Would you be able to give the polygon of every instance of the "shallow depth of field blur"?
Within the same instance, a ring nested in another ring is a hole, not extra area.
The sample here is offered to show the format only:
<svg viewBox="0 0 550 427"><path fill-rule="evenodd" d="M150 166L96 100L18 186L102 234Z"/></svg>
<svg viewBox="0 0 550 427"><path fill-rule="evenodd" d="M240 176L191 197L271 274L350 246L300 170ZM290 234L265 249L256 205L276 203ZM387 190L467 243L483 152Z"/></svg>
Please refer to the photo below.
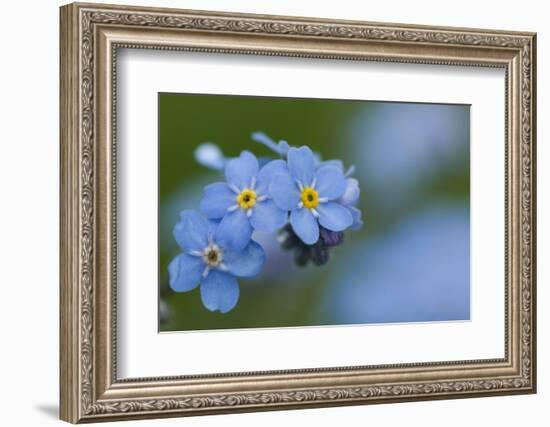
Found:
<svg viewBox="0 0 550 427"><path fill-rule="evenodd" d="M303 326L373 323L468 320L470 316L469 133L469 106L459 105L255 97L166 94L159 94L159 311L160 331ZM334 248L330 262L326 266L300 268L294 265L292 254L281 250L274 235L254 235L266 250L267 259L262 272L255 279L239 279L240 297L236 307L227 314L209 312L201 302L198 287L190 292L176 293L169 288L167 265L181 251L171 234L182 210L198 209L204 185L224 180L219 174L196 163L192 153L200 143L209 141L217 144L227 157L235 157L245 148L258 156L275 156L269 149L249 139L253 131L262 131L275 140L285 139L292 146L308 145L327 159L340 158L348 166L354 163L361 190L359 207L362 211L364 224L361 231L346 231L344 245Z"/></svg>

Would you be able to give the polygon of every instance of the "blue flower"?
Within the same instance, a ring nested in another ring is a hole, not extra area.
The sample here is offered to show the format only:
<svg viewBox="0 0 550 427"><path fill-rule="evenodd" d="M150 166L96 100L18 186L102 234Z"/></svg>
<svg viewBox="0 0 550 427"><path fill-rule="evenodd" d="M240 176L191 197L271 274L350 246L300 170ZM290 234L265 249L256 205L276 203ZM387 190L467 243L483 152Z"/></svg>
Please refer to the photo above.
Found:
<svg viewBox="0 0 550 427"><path fill-rule="evenodd" d="M326 166L330 166L337 167L344 175L346 179L346 188L343 195L337 201L350 210L353 220L353 222L349 229L358 230L363 226L362 215L361 211L356 207L359 200L360 192L359 184L358 180L350 176L355 172L355 168L352 164L344 173L344 163L340 160L329 160L325 161L321 161L317 164L317 168L319 169Z"/></svg>
<svg viewBox="0 0 550 427"><path fill-rule="evenodd" d="M265 261L265 254L263 248L257 243L251 240L242 251L234 251L227 248L222 242L226 241L225 232L219 227L217 222L208 220L196 211L187 210L180 213L180 220L176 225L173 232L175 239L184 252L175 257L169 265L169 285L175 292L184 292L192 290L200 284L200 293L203 304L210 311L220 310L224 314L234 308L239 298L239 287L236 277L253 277L259 273Z"/></svg>
<svg viewBox="0 0 550 427"><path fill-rule="evenodd" d="M239 157L229 160L225 167L225 177L227 182L212 183L204 188L204 196L200 204L201 211L210 219L221 220L219 227L221 234L221 244L234 250L242 250L250 241L253 229L269 232L275 231L284 225L288 219L287 211L278 207L271 198L268 192L269 184L274 174L279 173L287 173L288 169L284 160L272 160L260 169L257 158L251 153L244 150Z"/></svg>
<svg viewBox="0 0 550 427"><path fill-rule="evenodd" d="M344 195L346 188L346 180L344 175L338 167L330 164L316 168L315 156L308 147L303 146L299 148L290 147L287 155L289 172L280 172L273 175L269 189L270 194L278 207L290 212L290 223L294 232L298 235L303 242L309 245L315 244L319 238L319 225L331 231L342 231L349 227L353 224L353 218L348 208L337 200Z"/></svg>

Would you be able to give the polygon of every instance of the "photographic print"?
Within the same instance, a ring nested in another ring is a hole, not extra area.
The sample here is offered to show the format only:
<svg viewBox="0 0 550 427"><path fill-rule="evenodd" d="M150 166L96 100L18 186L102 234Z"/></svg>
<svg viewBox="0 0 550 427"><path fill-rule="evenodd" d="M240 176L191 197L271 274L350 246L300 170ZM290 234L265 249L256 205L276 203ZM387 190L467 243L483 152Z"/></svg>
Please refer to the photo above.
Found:
<svg viewBox="0 0 550 427"><path fill-rule="evenodd" d="M74 3L60 10L60 372L60 419L75 423L536 393L536 80L536 34L531 32L460 28L143 7Z"/></svg>
<svg viewBox="0 0 550 427"><path fill-rule="evenodd" d="M159 93L159 331L175 331L340 325L402 322L466 321L470 319L469 146L470 142L469 105L218 95Z"/></svg>

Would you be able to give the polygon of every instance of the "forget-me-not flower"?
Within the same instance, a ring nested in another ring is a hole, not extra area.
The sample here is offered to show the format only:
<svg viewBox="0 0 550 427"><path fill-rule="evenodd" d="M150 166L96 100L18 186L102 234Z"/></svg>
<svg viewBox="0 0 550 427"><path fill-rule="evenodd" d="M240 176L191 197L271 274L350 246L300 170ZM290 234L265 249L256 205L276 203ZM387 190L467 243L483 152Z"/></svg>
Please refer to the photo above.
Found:
<svg viewBox="0 0 550 427"><path fill-rule="evenodd" d="M344 193L346 189L346 180L344 175L338 167L330 164L317 168L314 154L306 145L299 148L291 147L288 151L287 157L289 173L281 172L274 174L269 187L269 191L277 206L290 212L290 223L294 232L308 245L315 244L319 238L319 226L332 231L342 231L349 227L353 224L353 218L348 208L342 205L338 200Z"/></svg>
<svg viewBox="0 0 550 427"><path fill-rule="evenodd" d="M243 151L239 157L229 160L225 167L225 174L226 182L213 183L205 187L204 196L200 204L201 211L210 219L220 220L219 228L221 232L222 244L234 250L242 250L250 241L253 229L269 232L275 231L284 225L288 219L287 211L276 205L268 193L268 189L273 175L279 173L289 173L286 164L283 160L272 160L260 169L257 157L247 151Z"/></svg>
<svg viewBox="0 0 550 427"><path fill-rule="evenodd" d="M184 292L192 290L200 284L200 294L204 306L211 311L218 311L225 313L234 308L239 298L239 287L236 277L253 277L259 273L265 261L265 254L263 248L257 243L252 240L240 251L235 251L228 248L222 243L227 240L224 232L215 221L210 221L196 211L187 210L180 213L180 220L174 228L174 236L177 242L184 252L175 257L169 265L169 285L175 292Z"/></svg>
<svg viewBox="0 0 550 427"><path fill-rule="evenodd" d="M350 210L353 220L353 222L349 229L358 230L363 226L362 215L361 211L356 207L359 200L360 192L359 183L357 179L351 176L355 172L355 168L352 164L346 171L344 167L344 163L340 160L333 159L324 161L319 160L316 167L319 169L326 166L333 166L338 168L344 175L346 179L346 187L344 193L337 201Z"/></svg>

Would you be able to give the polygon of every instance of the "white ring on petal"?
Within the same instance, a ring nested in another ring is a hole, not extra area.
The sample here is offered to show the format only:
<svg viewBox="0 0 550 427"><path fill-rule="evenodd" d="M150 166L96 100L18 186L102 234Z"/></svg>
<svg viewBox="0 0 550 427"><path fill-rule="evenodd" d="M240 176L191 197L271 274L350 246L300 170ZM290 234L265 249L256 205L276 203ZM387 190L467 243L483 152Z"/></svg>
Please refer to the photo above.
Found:
<svg viewBox="0 0 550 427"><path fill-rule="evenodd" d="M257 196L256 202L262 202L268 199L268 196L266 195L262 195L258 197Z"/></svg>
<svg viewBox="0 0 550 427"><path fill-rule="evenodd" d="M207 277L210 271L210 267L208 266L206 266L202 274L202 277L205 278Z"/></svg>
<svg viewBox="0 0 550 427"><path fill-rule="evenodd" d="M311 208L310 210L315 218L319 218L320 215L319 214L315 208Z"/></svg>
<svg viewBox="0 0 550 427"><path fill-rule="evenodd" d="M239 208L238 204L234 204L236 205L233 205L228 208L227 209L228 212L232 212L238 209Z"/></svg>
<svg viewBox="0 0 550 427"><path fill-rule="evenodd" d="M310 187L314 189L315 189L315 187L317 183L317 179L318 178L314 177Z"/></svg>
<svg viewBox="0 0 550 427"><path fill-rule="evenodd" d="M217 267L221 270L224 271L228 271L228 267L224 264L222 263Z"/></svg>
<svg viewBox="0 0 550 427"><path fill-rule="evenodd" d="M246 216L250 218L253 212L253 209L251 208L246 211Z"/></svg>
<svg viewBox="0 0 550 427"><path fill-rule="evenodd" d="M300 208L300 209L304 207L304 205L302 201L301 200L298 204L298 208Z"/></svg>
<svg viewBox="0 0 550 427"><path fill-rule="evenodd" d="M240 194L241 191L233 184L229 184L228 182L228 186L234 193L239 194Z"/></svg>
<svg viewBox="0 0 550 427"><path fill-rule="evenodd" d="M250 189L253 190L254 190L256 185L256 176L254 176L251 178Z"/></svg>
<svg viewBox="0 0 550 427"><path fill-rule="evenodd" d="M202 257L202 252L198 251L190 251L189 253L190 255L195 256Z"/></svg>
<svg viewBox="0 0 550 427"><path fill-rule="evenodd" d="M324 197L320 198L318 200L319 203L326 203L330 200L328 198Z"/></svg>

